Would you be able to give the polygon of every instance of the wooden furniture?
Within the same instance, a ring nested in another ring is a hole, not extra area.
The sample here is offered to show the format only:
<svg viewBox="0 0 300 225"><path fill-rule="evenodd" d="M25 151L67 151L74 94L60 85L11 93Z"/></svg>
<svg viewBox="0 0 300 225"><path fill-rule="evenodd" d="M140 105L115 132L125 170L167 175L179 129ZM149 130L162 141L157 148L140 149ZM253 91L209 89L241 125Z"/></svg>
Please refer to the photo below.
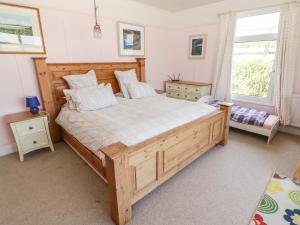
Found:
<svg viewBox="0 0 300 225"><path fill-rule="evenodd" d="M294 175L293 181L296 183L300 184L300 156L297 162L296 169Z"/></svg>
<svg viewBox="0 0 300 225"><path fill-rule="evenodd" d="M236 122L231 120L230 123L230 127L258 134L268 137L267 144L271 144L270 143L277 133L279 129L280 123L279 117L274 115L270 115L267 119L263 127Z"/></svg>
<svg viewBox="0 0 300 225"><path fill-rule="evenodd" d="M24 154L28 153L41 148L50 147L51 151L54 151L54 148L51 139L48 126L48 116L46 112L41 112L37 115L33 115L29 112L21 112L23 113L18 113L5 116L5 121L10 124L10 126L13 132L14 136L18 149L20 160L22 163L24 160Z"/></svg>
<svg viewBox="0 0 300 225"><path fill-rule="evenodd" d="M209 96L211 95L211 91L212 85L210 84L196 82L186 81L175 81L177 82L171 81L166 81L165 84L166 92L166 96L174 98L183 99L191 101L196 101L200 98L204 96Z"/></svg>
<svg viewBox="0 0 300 225"><path fill-rule="evenodd" d="M105 167L101 160L92 152L85 147L69 133L59 127L54 121L62 105L65 101L62 90L68 87L62 77L71 74L85 73L91 69L95 70L98 82L102 82L111 83L115 93L119 92L119 87L116 79L114 75L114 70L123 70L136 69L137 75L139 81L145 81L145 59L139 57L136 62L120 63L83 63L63 64L65 63L47 64L45 58L34 58L35 65L43 102L45 108L50 114L50 132L54 140L59 141L62 137L66 143L70 145L73 150L88 163L91 167L108 185L111 204L111 216L113 220L117 224L123 225L129 221L132 215L132 205L200 156L217 144L226 144L228 139L229 121L229 117L232 104L222 104L221 109L196 120L163 133L133 146L127 146L122 143L116 143L101 149L105 156Z"/></svg>

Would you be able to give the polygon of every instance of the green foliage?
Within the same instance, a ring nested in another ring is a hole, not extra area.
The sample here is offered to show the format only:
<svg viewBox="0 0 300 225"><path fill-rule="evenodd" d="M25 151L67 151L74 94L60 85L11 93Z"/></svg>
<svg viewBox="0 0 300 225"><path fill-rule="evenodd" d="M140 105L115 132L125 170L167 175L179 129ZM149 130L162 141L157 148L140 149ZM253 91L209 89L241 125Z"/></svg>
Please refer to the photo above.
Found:
<svg viewBox="0 0 300 225"><path fill-rule="evenodd" d="M15 29L11 28L7 28L3 27L0 26L0 32L3 33L14 34L18 35L33 36L33 31L32 27L28 26L20 26L22 25L18 26L18 29L14 28Z"/></svg>
<svg viewBox="0 0 300 225"><path fill-rule="evenodd" d="M234 93L241 95L267 97L268 95L273 64L274 60L267 60L251 59L249 60L243 60L235 63L234 67L235 71L232 87Z"/></svg>

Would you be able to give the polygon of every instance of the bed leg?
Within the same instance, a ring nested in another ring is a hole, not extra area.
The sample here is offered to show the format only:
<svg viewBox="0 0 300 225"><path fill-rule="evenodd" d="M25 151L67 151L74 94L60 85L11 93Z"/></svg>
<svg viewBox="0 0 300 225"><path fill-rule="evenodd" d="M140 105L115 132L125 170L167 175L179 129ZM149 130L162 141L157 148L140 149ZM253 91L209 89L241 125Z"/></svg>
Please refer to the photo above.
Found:
<svg viewBox="0 0 300 225"><path fill-rule="evenodd" d="M294 174L293 181L298 184L300 184L300 156L297 162L296 169L296 170Z"/></svg>
<svg viewBox="0 0 300 225"><path fill-rule="evenodd" d="M272 139L271 135L270 137L269 135L268 138L267 144L269 145Z"/></svg>
<svg viewBox="0 0 300 225"><path fill-rule="evenodd" d="M127 223L131 219L132 215L130 188L129 169L128 156L125 151L126 146L120 143L109 146L109 147L102 150L106 156L106 174L108 182L108 186L110 199L111 209L111 216L113 221L118 225L123 225Z"/></svg>
<svg viewBox="0 0 300 225"><path fill-rule="evenodd" d="M231 112L231 109L234 104L232 103L222 102L220 105L220 109L225 113L224 130L223 139L220 143L220 145L224 146L227 145L228 141L229 133L229 128Z"/></svg>

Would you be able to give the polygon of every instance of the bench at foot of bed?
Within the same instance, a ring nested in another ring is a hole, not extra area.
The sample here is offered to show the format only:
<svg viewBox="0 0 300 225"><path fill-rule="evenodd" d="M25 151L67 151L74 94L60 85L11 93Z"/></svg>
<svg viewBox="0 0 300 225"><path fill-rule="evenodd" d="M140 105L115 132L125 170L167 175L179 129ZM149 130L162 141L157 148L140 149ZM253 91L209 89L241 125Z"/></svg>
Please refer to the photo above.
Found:
<svg viewBox="0 0 300 225"><path fill-rule="evenodd" d="M268 139L267 143L270 144L271 141L277 133L280 125L279 117L274 115L269 115L265 122L263 126L259 126L246 124L237 122L231 120L230 123L230 127L231 127L243 130L254 133L262 135L268 137Z"/></svg>

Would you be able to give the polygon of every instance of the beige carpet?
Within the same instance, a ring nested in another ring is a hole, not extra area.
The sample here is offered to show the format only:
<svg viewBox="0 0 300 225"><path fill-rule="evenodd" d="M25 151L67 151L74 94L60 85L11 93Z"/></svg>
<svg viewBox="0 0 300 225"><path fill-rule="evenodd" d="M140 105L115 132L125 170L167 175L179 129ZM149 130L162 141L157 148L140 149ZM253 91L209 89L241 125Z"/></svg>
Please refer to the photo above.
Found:
<svg viewBox="0 0 300 225"><path fill-rule="evenodd" d="M128 224L135 225L240 225L247 224L269 180L273 170L292 177L297 158L300 154L300 138L280 133L270 145L266 145L266 138L233 130L231 131L229 144L225 147L218 146L197 160L195 162L138 203L133 208L133 220ZM17 153L0 158L0 225L7 225L107 225L112 224L109 213L109 205L106 186L102 180L71 151L63 142L55 146L56 150L53 154L47 150L38 151L26 156L24 163L19 163Z"/></svg>

